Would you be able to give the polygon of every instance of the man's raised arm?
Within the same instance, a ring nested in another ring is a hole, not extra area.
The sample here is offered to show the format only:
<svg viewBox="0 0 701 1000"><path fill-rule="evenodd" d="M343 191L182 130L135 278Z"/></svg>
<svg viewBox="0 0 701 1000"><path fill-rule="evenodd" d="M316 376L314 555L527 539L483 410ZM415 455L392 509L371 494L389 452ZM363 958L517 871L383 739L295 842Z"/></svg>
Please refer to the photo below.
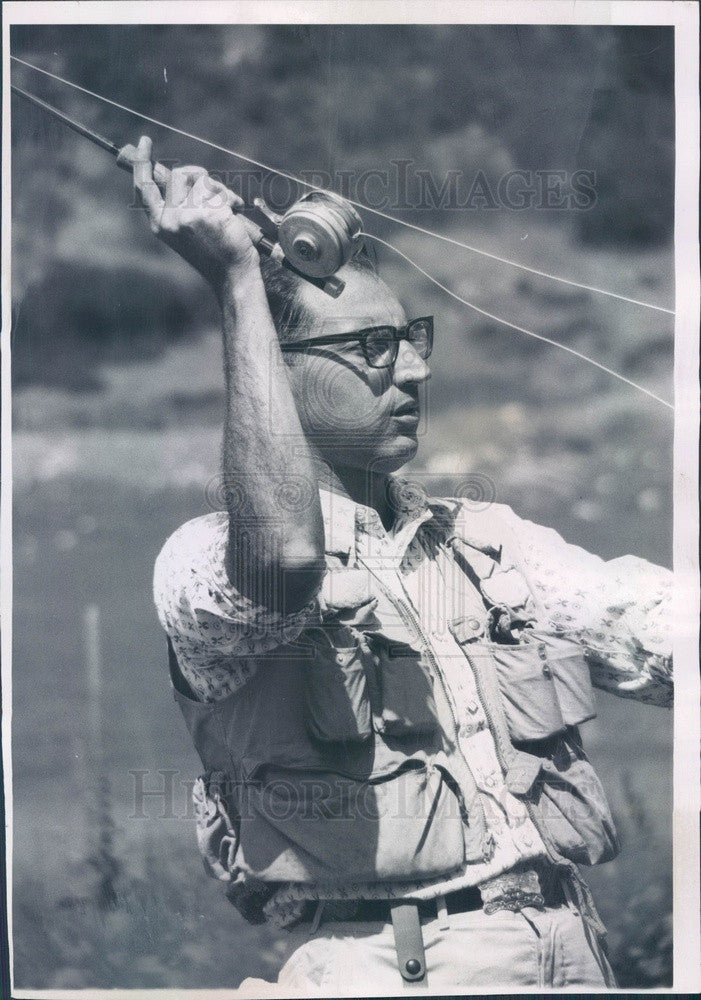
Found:
<svg viewBox="0 0 701 1000"><path fill-rule="evenodd" d="M155 234L198 270L212 286L222 309L227 402L224 442L224 472L229 518L229 540L226 566L232 584L241 595L273 612L292 613L307 604L319 588L324 571L324 545L323 524L311 454L303 432L278 345L278 338L268 306L258 256L243 219L230 210L244 204L238 196L210 177L202 167L175 168L164 192L153 181L150 138L142 137L138 147L138 161L134 165L134 184ZM298 485L310 485L301 492L308 501L300 504L280 504L277 498L286 483Z"/></svg>

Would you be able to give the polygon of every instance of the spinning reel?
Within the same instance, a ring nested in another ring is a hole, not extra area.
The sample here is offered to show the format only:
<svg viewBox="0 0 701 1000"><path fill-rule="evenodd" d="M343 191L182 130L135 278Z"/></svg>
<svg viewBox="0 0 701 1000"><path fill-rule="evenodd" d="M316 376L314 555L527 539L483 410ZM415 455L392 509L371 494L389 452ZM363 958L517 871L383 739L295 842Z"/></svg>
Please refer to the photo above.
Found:
<svg viewBox="0 0 701 1000"><path fill-rule="evenodd" d="M255 208L266 217L266 232L251 220L243 218L255 247L261 255L268 256L333 297L338 297L346 284L334 275L363 245L361 217L346 200L332 192L319 190L306 193L282 215L272 212L261 198L254 199ZM40 107L117 158L117 164L130 172L137 159L136 149L132 144L121 148L34 95L12 85L12 91ZM164 186L170 177L170 170L158 162L153 165L153 177L157 184Z"/></svg>
<svg viewBox="0 0 701 1000"><path fill-rule="evenodd" d="M282 258L274 251L270 254L282 264L318 286L336 298L341 292L345 284L334 275L363 245L361 217L349 203L333 192L311 191L303 196L281 215L272 212L261 198L255 198L254 205L273 225L276 238L276 248L282 251Z"/></svg>

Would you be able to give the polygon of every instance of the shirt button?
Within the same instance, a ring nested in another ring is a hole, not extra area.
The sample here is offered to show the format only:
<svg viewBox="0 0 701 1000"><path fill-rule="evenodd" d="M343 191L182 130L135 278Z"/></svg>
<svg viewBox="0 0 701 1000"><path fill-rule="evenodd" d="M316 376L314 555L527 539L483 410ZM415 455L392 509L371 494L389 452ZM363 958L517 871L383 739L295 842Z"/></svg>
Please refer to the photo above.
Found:
<svg viewBox="0 0 701 1000"><path fill-rule="evenodd" d="M552 672L550 668L547 664L544 664L542 670L543 675L547 678L551 678L552 676Z"/></svg>

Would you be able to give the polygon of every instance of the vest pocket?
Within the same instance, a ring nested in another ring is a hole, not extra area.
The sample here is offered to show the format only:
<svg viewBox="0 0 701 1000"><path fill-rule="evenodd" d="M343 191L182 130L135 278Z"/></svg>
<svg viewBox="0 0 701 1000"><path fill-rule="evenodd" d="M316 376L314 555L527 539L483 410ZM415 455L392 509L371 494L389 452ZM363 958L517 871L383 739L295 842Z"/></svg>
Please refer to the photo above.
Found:
<svg viewBox="0 0 701 1000"><path fill-rule="evenodd" d="M596 711L589 667L580 646L571 639L538 632L534 630L528 641L537 646L539 656L550 669L563 719L567 726L578 726L596 716Z"/></svg>
<svg viewBox="0 0 701 1000"><path fill-rule="evenodd" d="M506 718L511 738L517 742L548 739L595 717L596 713L589 669L581 648L570 639L529 630L524 632L521 643L517 645L490 645L490 651L494 658Z"/></svg>
<svg viewBox="0 0 701 1000"><path fill-rule="evenodd" d="M433 692L433 683L431 675L420 651L407 644L398 642L380 634L368 635L377 666L376 682L378 690L377 699L379 710L375 714L374 724L377 731L386 736L399 737L412 733L433 733L437 724L437 712Z"/></svg>
<svg viewBox="0 0 701 1000"><path fill-rule="evenodd" d="M511 738L516 741L526 741L541 740L563 732L565 725L551 671L548 665L539 659L534 649L522 645L514 646L503 646L495 645L489 648L496 664L497 677L502 698L504 713Z"/></svg>
<svg viewBox="0 0 701 1000"><path fill-rule="evenodd" d="M550 760L544 764L540 780L539 810L546 824L549 833L559 852L568 859L578 864L595 865L611 860L619 854L620 846L604 790L591 764L585 759L572 758L563 770Z"/></svg>
<svg viewBox="0 0 701 1000"><path fill-rule="evenodd" d="M373 668L372 658L362 642L348 628L340 626L333 629L309 629L306 634L313 640L314 656L304 663L304 688L306 727L311 736L323 742L346 742L363 741L372 734L372 718L367 670Z"/></svg>
<svg viewBox="0 0 701 1000"><path fill-rule="evenodd" d="M244 785L239 786L240 846L235 863L246 873L264 881L320 882L339 885L387 880L404 881L449 873L464 864L465 850L461 809L440 768L418 757L409 759L393 774L374 780L357 780L329 771L295 769L263 764L250 771Z"/></svg>
<svg viewBox="0 0 701 1000"><path fill-rule="evenodd" d="M577 864L593 865L609 861L618 855L620 847L614 823L603 787L580 745L569 736L554 741L554 747L548 755L541 757L518 750L516 760L507 776L507 786L514 794L526 796L534 805L547 837L561 856Z"/></svg>
<svg viewBox="0 0 701 1000"><path fill-rule="evenodd" d="M308 630L304 635L313 642L314 656L304 662L304 686L306 727L312 737L325 743L365 741L374 730L387 738L433 733L438 725L432 678L421 651L405 643L378 632L359 633L349 627L337 626Z"/></svg>

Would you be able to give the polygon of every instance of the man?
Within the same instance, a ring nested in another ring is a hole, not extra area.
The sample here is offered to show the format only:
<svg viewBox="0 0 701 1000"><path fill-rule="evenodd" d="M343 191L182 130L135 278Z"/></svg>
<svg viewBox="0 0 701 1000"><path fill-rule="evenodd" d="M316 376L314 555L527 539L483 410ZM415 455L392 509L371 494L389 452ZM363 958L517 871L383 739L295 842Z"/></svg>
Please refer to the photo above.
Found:
<svg viewBox="0 0 701 1000"><path fill-rule="evenodd" d="M224 443L225 513L205 515L182 526L167 542L155 566L155 599L168 639L173 688L206 770L195 789L199 845L210 873L227 883L227 895L248 919L285 925L297 946L279 975L282 986L332 994L428 987L437 992L513 987L605 987L615 985L602 943L603 930L577 866L611 859L619 848L605 796L580 744L578 725L594 716L590 676L599 687L666 706L671 700L670 640L664 626L669 575L630 556L607 563L499 506L476 512L458 498L427 498L392 474L416 454L421 388L429 376L432 318L407 321L399 301L361 256L342 270L346 288L336 300L269 263L262 267L242 218L230 212L240 201L197 168L175 169L165 191L153 183L150 140L143 138L134 179L154 232L207 277L222 307L227 401Z"/></svg>

